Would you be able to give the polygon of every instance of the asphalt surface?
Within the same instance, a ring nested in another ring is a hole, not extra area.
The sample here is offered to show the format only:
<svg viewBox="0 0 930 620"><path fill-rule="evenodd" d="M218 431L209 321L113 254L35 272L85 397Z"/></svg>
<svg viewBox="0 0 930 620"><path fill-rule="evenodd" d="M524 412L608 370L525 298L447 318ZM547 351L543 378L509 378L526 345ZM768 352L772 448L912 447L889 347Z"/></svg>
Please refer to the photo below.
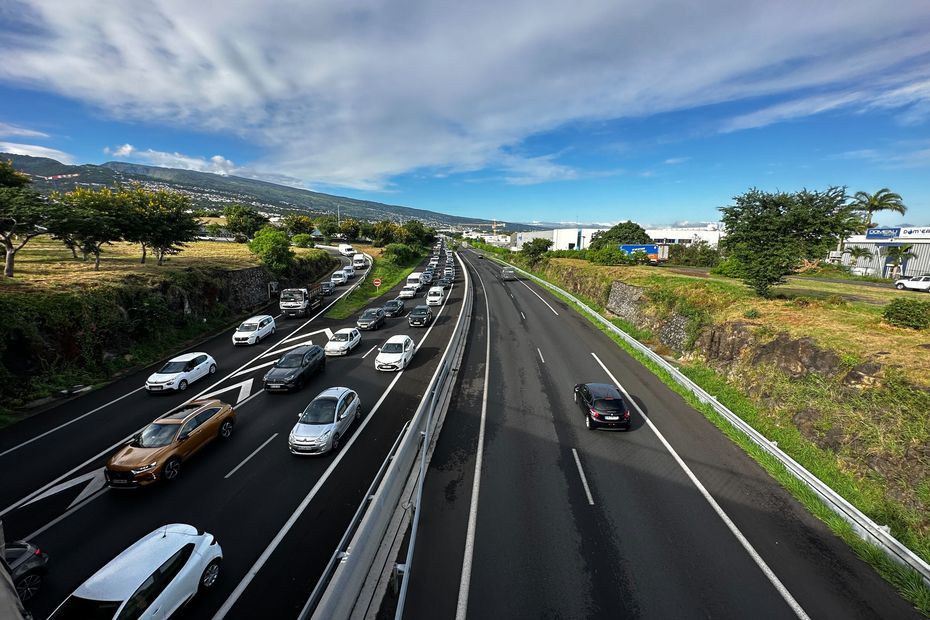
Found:
<svg viewBox="0 0 930 620"><path fill-rule="evenodd" d="M229 331L190 349L207 352L217 359L218 372L191 385L185 393L154 396L138 389L158 364L0 432L0 511L8 539L29 538L50 554L49 574L39 593L26 607L38 618L43 618L88 577L136 540L165 523L187 522L215 535L225 552L221 575L214 589L197 597L178 617L280 618L297 617L373 478L405 422L412 416L445 348L461 309L463 280L460 276L430 329L408 327L405 317L389 318L384 328L363 333L362 342L349 356L327 359L326 369L295 394L268 394L261 389L261 377L283 349L300 343L326 344L327 332L354 325L355 316L338 322L321 316L302 319L277 319L277 333L255 346L234 348ZM228 443L216 441L185 463L177 481L138 489L108 489L102 486L102 466L130 435L167 410L202 393L236 404L238 417L234 435ZM287 436L299 412L320 391L335 384L350 387L360 394L363 417L343 440L339 453L310 457L295 457L287 450ZM385 373L374 370L375 348L394 334L409 334L420 345L412 362L403 373ZM402 284L382 295L377 304L395 297ZM424 302L421 294L406 307Z"/></svg>
<svg viewBox="0 0 930 620"><path fill-rule="evenodd" d="M461 253L476 277L473 330L455 393L428 472L405 613L406 618L519 618L914 618L921 616L867 565L701 415L585 319L532 282L498 280L499 266L468 251ZM612 382L616 380L635 401L630 431L586 430L581 410L573 401L573 385L582 382ZM488 398L474 537L469 541L468 530L485 387ZM715 510L695 479L720 510ZM490 336L490 358L484 354Z"/></svg>

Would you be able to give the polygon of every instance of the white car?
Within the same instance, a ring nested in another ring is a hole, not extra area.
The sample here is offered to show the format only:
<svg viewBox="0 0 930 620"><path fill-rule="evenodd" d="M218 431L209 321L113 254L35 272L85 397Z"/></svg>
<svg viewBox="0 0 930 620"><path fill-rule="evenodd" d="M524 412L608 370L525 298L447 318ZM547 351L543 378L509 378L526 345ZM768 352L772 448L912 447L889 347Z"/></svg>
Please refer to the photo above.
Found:
<svg viewBox="0 0 930 620"><path fill-rule="evenodd" d="M276 327L275 322L273 317L269 315L257 315L245 320L237 329L232 338L233 345L253 345L258 343L266 337L275 333Z"/></svg>
<svg viewBox="0 0 930 620"><path fill-rule="evenodd" d="M413 341L409 336L403 335L397 335L390 337L383 346L379 348L379 352L375 359L375 366L377 370L386 371L402 370L408 366L416 351L416 347Z"/></svg>
<svg viewBox="0 0 930 620"><path fill-rule="evenodd" d="M335 271L331 276L331 282L335 285L339 285L346 284L348 280L347 276L346 276L345 272L341 271Z"/></svg>
<svg viewBox="0 0 930 620"><path fill-rule="evenodd" d="M900 279L895 282L895 287L900 290L906 289L919 291L930 292L930 275L926 275Z"/></svg>
<svg viewBox="0 0 930 620"><path fill-rule="evenodd" d="M73 592L50 616L50 620L64 620L94 618L136 618L149 620L168 618L178 611L199 592L212 588L218 579L223 554L220 546L212 535L187 524L170 524L161 527L130 546L93 575Z"/></svg>
<svg viewBox="0 0 930 620"><path fill-rule="evenodd" d="M355 421L359 420L361 415L361 402L356 392L346 387L333 387L325 390L315 397L298 416L298 421L289 435L288 442L290 453L297 455L307 455L318 454L339 450L340 440Z"/></svg>
<svg viewBox="0 0 930 620"><path fill-rule="evenodd" d="M429 289L429 290L426 296L426 302L428 306L437 306L442 305L445 295L444 288L441 286L437 286Z"/></svg>
<svg viewBox="0 0 930 620"><path fill-rule="evenodd" d="M216 370L216 362L212 356L202 352L194 352L181 355L171 359L161 368L147 379L145 386L148 393L168 391L185 391L190 384L205 376L214 374Z"/></svg>
<svg viewBox="0 0 930 620"><path fill-rule="evenodd" d="M398 294L399 298L405 299L416 298L417 288L413 286L404 286Z"/></svg>
<svg viewBox="0 0 930 620"><path fill-rule="evenodd" d="M352 265L348 265L342 268L342 270L346 277L351 279L355 277L355 269Z"/></svg>
<svg viewBox="0 0 930 620"><path fill-rule="evenodd" d="M346 355L360 343L361 339L360 331L356 328L344 328L334 332L332 338L325 344L324 351L327 356Z"/></svg>

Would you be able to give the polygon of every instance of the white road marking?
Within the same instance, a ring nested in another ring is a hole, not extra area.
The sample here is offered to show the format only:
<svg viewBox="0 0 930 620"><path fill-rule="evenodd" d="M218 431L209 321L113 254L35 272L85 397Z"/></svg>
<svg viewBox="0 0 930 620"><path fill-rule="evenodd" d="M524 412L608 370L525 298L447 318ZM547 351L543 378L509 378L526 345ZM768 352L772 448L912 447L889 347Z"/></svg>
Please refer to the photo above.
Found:
<svg viewBox="0 0 930 620"><path fill-rule="evenodd" d="M369 354L377 348L377 345L375 345L364 354L361 359L362 359L366 358Z"/></svg>
<svg viewBox="0 0 930 620"><path fill-rule="evenodd" d="M282 343L292 342L300 339L304 339L316 334L324 333L327 335L327 339L331 339L333 333L331 329L327 328L322 329L318 330L297 336L293 336L283 340Z"/></svg>
<svg viewBox="0 0 930 620"><path fill-rule="evenodd" d="M537 351L541 360L543 364L545 364L545 360L542 353L541 354L541 350L537 347Z"/></svg>
<svg viewBox="0 0 930 620"><path fill-rule="evenodd" d="M42 433L30 439L12 447L0 453L0 457L13 452L42 438L50 434L68 426L117 402L139 391L144 389L144 385L139 387L86 413L72 419L60 425Z"/></svg>
<svg viewBox="0 0 930 620"><path fill-rule="evenodd" d="M277 431L264 442L259 446L234 468L230 472L224 476L224 479L228 479L230 477L243 466L252 458L263 448L269 443L278 435Z"/></svg>
<svg viewBox="0 0 930 620"><path fill-rule="evenodd" d="M237 372L230 376L235 377L245 374L276 364L278 360L273 360L266 363L256 366L251 367Z"/></svg>
<svg viewBox="0 0 930 620"><path fill-rule="evenodd" d="M544 299L534 290L521 280L517 280L522 284L531 292L538 298L558 317L558 312Z"/></svg>
<svg viewBox="0 0 930 620"><path fill-rule="evenodd" d="M33 540L37 537L81 508L82 508L108 491L108 488L102 488L82 502L77 504L72 504L72 506L58 517L37 530L31 533L24 538L24 540Z"/></svg>
<svg viewBox="0 0 930 620"><path fill-rule="evenodd" d="M41 500L56 494L67 489L85 482L89 482L78 498L70 505L73 505L104 486L105 480L103 473L103 468L86 473L83 475L56 485L46 490L41 494L22 504L23 508L24 507ZM89 492L86 490L93 487L93 490ZM102 484L96 480L98 477Z"/></svg>
<svg viewBox="0 0 930 620"><path fill-rule="evenodd" d="M249 397L254 379L250 378L238 383L230 385L215 391L200 396L201 399L206 399L211 398L217 395L237 388L240 390L235 404L237 405L248 397Z"/></svg>
<svg viewBox="0 0 930 620"><path fill-rule="evenodd" d="M618 388L622 391L627 400L637 411L709 504L779 593L798 618L802 620L809 620L809 617L804 610L733 522L652 422L645 414L594 352L590 353Z"/></svg>
<svg viewBox="0 0 930 620"><path fill-rule="evenodd" d="M585 475L577 452L575 448L572 448L572 451L577 468L586 494L588 501L589 505L594 505L594 501Z"/></svg>
<svg viewBox="0 0 930 620"><path fill-rule="evenodd" d="M285 347L283 347L274 351L267 353L261 355L260 358L265 358L273 356L280 356L284 352L298 347L305 346L313 344L312 340L309 340L305 342L299 342L295 344ZM236 373L231 376L235 376L241 373Z"/></svg>
<svg viewBox="0 0 930 620"><path fill-rule="evenodd" d="M483 456L487 411L490 356L490 314L488 298L483 280L476 269L476 275L485 293L485 299L487 322L486 330L487 334L485 368L481 416L472 490L468 524L457 605L456 620L466 620L468 601L475 543L478 505L480 491L481 471L483 464Z"/></svg>
<svg viewBox="0 0 930 620"><path fill-rule="evenodd" d="M523 320L525 321L526 319L525 314L521 311L520 313Z"/></svg>

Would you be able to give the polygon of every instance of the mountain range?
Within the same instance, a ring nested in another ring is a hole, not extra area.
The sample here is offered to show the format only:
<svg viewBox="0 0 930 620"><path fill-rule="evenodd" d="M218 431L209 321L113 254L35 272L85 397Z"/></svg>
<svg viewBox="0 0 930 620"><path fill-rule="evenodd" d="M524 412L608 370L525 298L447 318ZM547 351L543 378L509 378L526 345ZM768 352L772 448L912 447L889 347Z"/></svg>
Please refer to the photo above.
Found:
<svg viewBox="0 0 930 620"><path fill-rule="evenodd" d="M430 226L437 227L451 226L490 229L489 220L455 216L432 211L326 194L258 180L179 169L159 167L113 161L102 164L68 165L53 159L5 153L0 153L0 159L12 161L14 168L29 175L33 181L33 187L40 192L69 191L78 186L112 186L137 182L150 189L167 189L186 194L197 208L221 210L229 204L247 204L267 214L278 215L297 212L313 216L334 215L372 221L388 220L400 223L415 218ZM509 232L543 229L542 226L508 222L497 222L497 230Z"/></svg>

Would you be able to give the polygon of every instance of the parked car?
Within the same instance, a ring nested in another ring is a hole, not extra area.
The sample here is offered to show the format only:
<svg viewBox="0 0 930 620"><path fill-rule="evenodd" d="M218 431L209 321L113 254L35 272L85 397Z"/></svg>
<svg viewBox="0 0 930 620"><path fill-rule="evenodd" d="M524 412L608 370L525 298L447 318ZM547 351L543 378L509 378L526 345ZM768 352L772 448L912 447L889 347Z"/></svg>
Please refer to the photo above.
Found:
<svg viewBox="0 0 930 620"><path fill-rule="evenodd" d="M321 283L321 291L324 296L328 296L333 294L335 290L335 284L331 281L325 281Z"/></svg>
<svg viewBox="0 0 930 620"><path fill-rule="evenodd" d="M347 283L348 279L344 271L339 270L334 272L331 276L331 281L334 286L342 285Z"/></svg>
<svg viewBox="0 0 930 620"><path fill-rule="evenodd" d="M6 542L4 550L4 558L19 598L24 603L30 600L40 588L47 572L48 555L35 545L26 541Z"/></svg>
<svg viewBox="0 0 930 620"><path fill-rule="evenodd" d="M895 281L895 287L899 290L904 290L904 289L927 292L930 292L930 275L924 275L920 276L911 276L913 277L899 279Z"/></svg>
<svg viewBox="0 0 930 620"><path fill-rule="evenodd" d="M415 353L416 349L412 339L408 336L404 335L397 335L389 338L383 346L379 348L379 352L375 359L375 366L377 370L387 371L402 370L407 367Z"/></svg>
<svg viewBox="0 0 930 620"><path fill-rule="evenodd" d="M361 336L358 328L343 328L334 333L332 337L325 345L324 351L327 356L342 355L347 355L361 342Z"/></svg>
<svg viewBox="0 0 930 620"><path fill-rule="evenodd" d="M178 407L153 421L132 438L130 442L113 454L107 462L103 472L110 487L136 487L149 485L160 480L171 481L179 476L182 464L194 454L217 438L228 440L232 436L236 418L235 410L231 405L214 399L192 401Z"/></svg>
<svg viewBox="0 0 930 620"><path fill-rule="evenodd" d="M408 315L408 325L412 327L417 326L426 327L432 322L433 316L429 307L425 305L417 305Z"/></svg>
<svg viewBox="0 0 930 620"><path fill-rule="evenodd" d="M393 300L386 302L383 309L387 317L395 317L401 315L405 309L405 303L403 299L398 298Z"/></svg>
<svg viewBox="0 0 930 620"><path fill-rule="evenodd" d="M368 330L373 330L377 329L383 325L385 321L385 314L383 309L379 307L373 307L365 310L360 316L357 321L357 325L359 329Z"/></svg>
<svg viewBox="0 0 930 620"><path fill-rule="evenodd" d="M202 352L193 352L174 357L162 366L159 370L148 377L145 384L145 388L149 393L169 391L185 391L190 384L205 376L214 374L216 370L216 361L209 355Z"/></svg>
<svg viewBox="0 0 930 620"><path fill-rule="evenodd" d="M274 318L269 315L257 315L245 320L236 330L232 337L232 341L234 345L253 345L258 343L265 338L275 333L276 327Z"/></svg>
<svg viewBox="0 0 930 620"><path fill-rule="evenodd" d="M338 450L341 439L355 421L359 420L361 415L361 403L357 393L349 388L341 387L332 387L325 390L315 397L298 416L298 421L287 438L290 452L297 455L320 454Z"/></svg>
<svg viewBox="0 0 930 620"><path fill-rule="evenodd" d="M404 286L401 290L398 295L399 298L406 299L415 298L418 289L413 286Z"/></svg>
<svg viewBox="0 0 930 620"><path fill-rule="evenodd" d="M271 368L265 375L263 379L264 389L269 391L284 391L302 388L311 377L325 369L326 360L324 350L318 345L305 345L288 350Z"/></svg>
<svg viewBox="0 0 930 620"><path fill-rule="evenodd" d="M441 286L434 286L429 289L426 296L426 301L428 306L441 306L445 298L444 288Z"/></svg>
<svg viewBox="0 0 930 620"><path fill-rule="evenodd" d="M628 429L630 425L630 411L619 389L614 385L599 383L582 383L574 386L574 399L579 405L585 418L586 427L591 431L601 426Z"/></svg>
<svg viewBox="0 0 930 620"><path fill-rule="evenodd" d="M217 581L223 556L221 547L213 536L191 525L175 523L160 527L136 542L99 570L73 592L50 616L48 620L95 620L107 618L170 618L198 593L212 588Z"/></svg>

